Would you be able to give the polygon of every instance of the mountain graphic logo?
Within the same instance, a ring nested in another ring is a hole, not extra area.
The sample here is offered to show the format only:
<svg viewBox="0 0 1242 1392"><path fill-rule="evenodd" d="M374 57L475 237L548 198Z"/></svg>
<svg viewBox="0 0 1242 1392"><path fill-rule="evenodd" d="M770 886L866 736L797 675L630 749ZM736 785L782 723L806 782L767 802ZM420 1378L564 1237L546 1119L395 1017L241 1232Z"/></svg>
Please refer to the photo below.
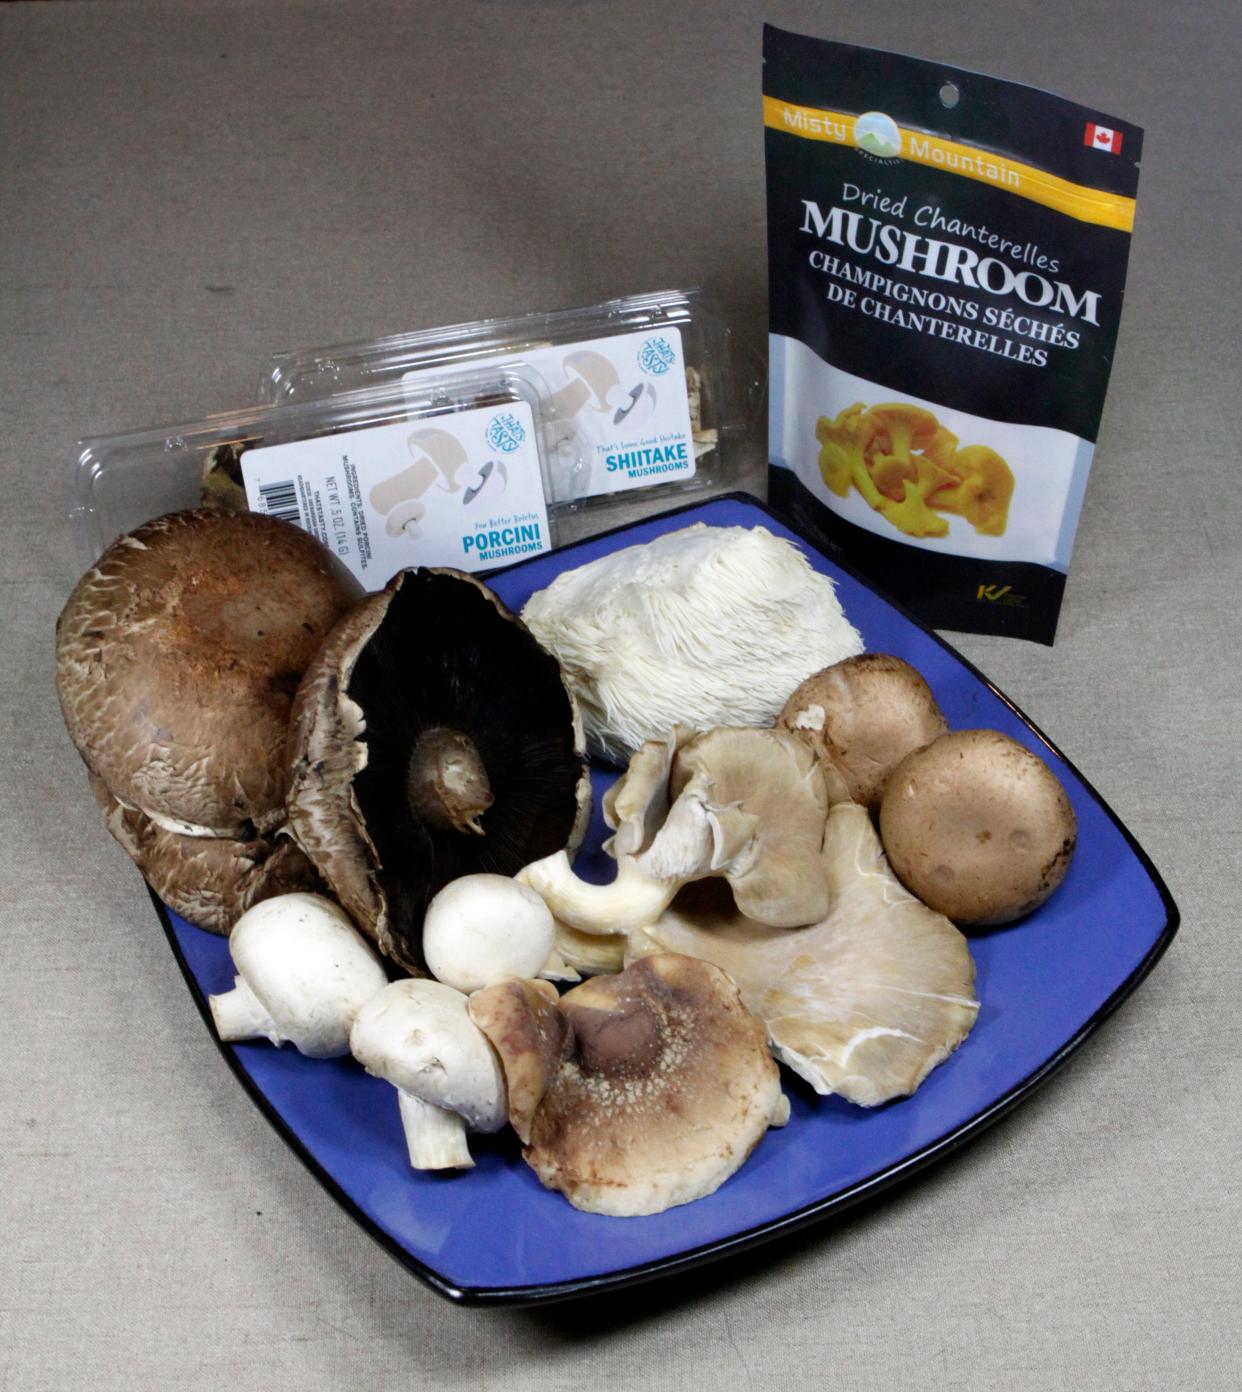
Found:
<svg viewBox="0 0 1242 1392"><path fill-rule="evenodd" d="M880 158L892 159L900 156L902 147L901 134L894 120L883 112L871 111L859 116L855 122L855 142L859 148Z"/></svg>

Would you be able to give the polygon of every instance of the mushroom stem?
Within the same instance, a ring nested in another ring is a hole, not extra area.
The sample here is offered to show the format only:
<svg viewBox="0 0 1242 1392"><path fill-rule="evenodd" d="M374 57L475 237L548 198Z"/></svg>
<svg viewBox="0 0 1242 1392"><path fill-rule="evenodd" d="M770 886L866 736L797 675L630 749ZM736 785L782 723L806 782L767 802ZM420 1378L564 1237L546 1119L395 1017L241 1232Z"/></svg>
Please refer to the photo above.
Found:
<svg viewBox="0 0 1242 1392"><path fill-rule="evenodd" d="M275 1021L244 979L239 974L235 979L235 988L223 994L209 996L209 1003L220 1041L229 1042L265 1037L278 1046L285 1041Z"/></svg>
<svg viewBox="0 0 1242 1392"><path fill-rule="evenodd" d="M411 1166L420 1170L429 1170L473 1167L474 1163L469 1151L465 1121L458 1114L425 1101L398 1087L399 1108Z"/></svg>
<svg viewBox="0 0 1242 1392"><path fill-rule="evenodd" d="M432 824L481 835L486 834L478 819L493 805L494 797L483 761L474 743L464 733L436 725L424 731L418 738L411 753L407 779L407 791L411 806L416 814Z"/></svg>
<svg viewBox="0 0 1242 1392"><path fill-rule="evenodd" d="M616 879L604 886L580 880L573 872L566 851L561 851L523 868L517 878L538 892L559 921L582 932L598 934L622 934L653 923L671 903L681 885L681 880L655 880L644 875L630 856L619 859Z"/></svg>

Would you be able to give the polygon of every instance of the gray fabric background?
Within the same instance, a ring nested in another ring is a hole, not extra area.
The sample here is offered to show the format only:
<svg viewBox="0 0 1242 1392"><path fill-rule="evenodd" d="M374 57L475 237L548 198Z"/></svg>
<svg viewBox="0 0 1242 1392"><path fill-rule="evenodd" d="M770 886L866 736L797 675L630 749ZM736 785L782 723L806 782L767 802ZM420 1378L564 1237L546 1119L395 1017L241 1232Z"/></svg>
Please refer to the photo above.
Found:
<svg viewBox="0 0 1242 1392"><path fill-rule="evenodd" d="M2 289L0 631L0 1049L0 1388L9 1389L580 1388L1106 1389L1233 1388L1239 1383L1239 749L1242 558L1239 482L1237 6L1233 1L835 4L507 3L273 3L43 4L0 7L0 285ZM337 1210L234 1083L194 1009L136 874L103 829L60 721L51 681L52 623L78 571L62 484L79 435L175 421L251 400L266 352L691 282L710 286L745 339L763 343L765 300L759 26L765 16L792 28L920 54L1046 86L1145 125L1148 135L1127 302L1109 403L1056 648L967 637L958 645L1058 741L1148 849L1182 908L1182 934L1147 984L1051 1084L967 1150L869 1208L694 1277L539 1313L455 1310L423 1289Z"/></svg>

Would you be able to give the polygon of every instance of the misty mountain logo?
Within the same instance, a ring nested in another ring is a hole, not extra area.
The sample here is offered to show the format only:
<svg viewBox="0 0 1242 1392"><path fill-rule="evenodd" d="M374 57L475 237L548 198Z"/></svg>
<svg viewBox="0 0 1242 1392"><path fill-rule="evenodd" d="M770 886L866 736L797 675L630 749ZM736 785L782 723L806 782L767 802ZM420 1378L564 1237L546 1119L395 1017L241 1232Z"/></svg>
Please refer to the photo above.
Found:
<svg viewBox="0 0 1242 1392"><path fill-rule="evenodd" d="M859 148L880 158L893 159L901 155L901 137L899 129L893 119L883 112L871 111L859 116L855 122L855 142Z"/></svg>

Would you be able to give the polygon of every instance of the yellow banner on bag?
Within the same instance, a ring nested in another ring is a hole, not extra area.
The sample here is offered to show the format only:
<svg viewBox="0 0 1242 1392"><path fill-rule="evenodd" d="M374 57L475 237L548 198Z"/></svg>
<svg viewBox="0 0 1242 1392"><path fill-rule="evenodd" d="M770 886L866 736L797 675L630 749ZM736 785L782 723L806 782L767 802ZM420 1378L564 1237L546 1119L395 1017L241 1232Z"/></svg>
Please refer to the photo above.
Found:
<svg viewBox="0 0 1242 1392"><path fill-rule="evenodd" d="M996 187L1083 221L1128 232L1133 230L1135 199L1080 185L987 151L894 125L901 146L888 156L936 168ZM820 109L797 106L766 95L764 99L764 126L805 139L823 141L867 151L856 136L857 116Z"/></svg>

